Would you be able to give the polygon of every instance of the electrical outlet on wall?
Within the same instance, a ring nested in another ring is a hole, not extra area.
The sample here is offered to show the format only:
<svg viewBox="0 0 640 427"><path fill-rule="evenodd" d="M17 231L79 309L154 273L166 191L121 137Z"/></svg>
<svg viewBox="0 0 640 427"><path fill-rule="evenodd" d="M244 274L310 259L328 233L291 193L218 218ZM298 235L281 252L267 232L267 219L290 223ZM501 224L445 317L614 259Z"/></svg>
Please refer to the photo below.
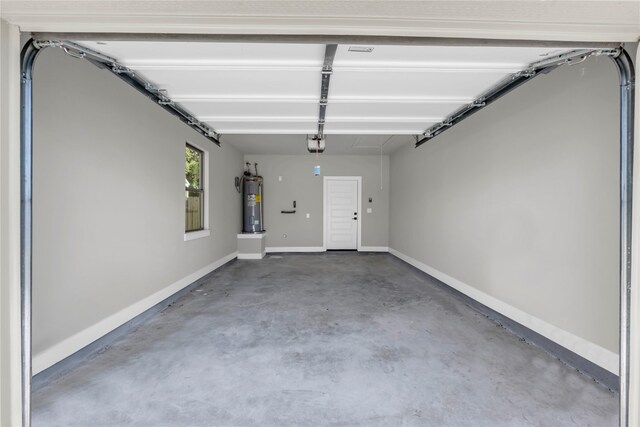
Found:
<svg viewBox="0 0 640 427"><path fill-rule="evenodd" d="M307 213L306 216L307 219L311 218L310 217L310 213Z"/></svg>
<svg viewBox="0 0 640 427"><path fill-rule="evenodd" d="M372 208L367 208L366 212L367 210L367 213L372 213Z"/></svg>

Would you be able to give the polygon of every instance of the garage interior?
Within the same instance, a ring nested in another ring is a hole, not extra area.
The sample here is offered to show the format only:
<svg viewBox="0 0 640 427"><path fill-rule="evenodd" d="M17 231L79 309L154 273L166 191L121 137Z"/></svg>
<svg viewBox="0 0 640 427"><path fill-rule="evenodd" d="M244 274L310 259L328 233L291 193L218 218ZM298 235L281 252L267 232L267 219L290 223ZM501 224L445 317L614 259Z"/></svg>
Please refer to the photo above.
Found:
<svg viewBox="0 0 640 427"><path fill-rule="evenodd" d="M400 45L367 43L247 42L111 39L42 43L33 78L33 425L137 424L208 425L469 425L614 425L618 423L619 273L619 78L610 56L620 54L614 44L537 46ZM242 173L257 163L262 182L263 232L257 239L243 237ZM202 220L195 231L185 232L185 144L201 153ZM347 219L349 239L331 235L327 194L332 180L354 179L356 212Z"/></svg>

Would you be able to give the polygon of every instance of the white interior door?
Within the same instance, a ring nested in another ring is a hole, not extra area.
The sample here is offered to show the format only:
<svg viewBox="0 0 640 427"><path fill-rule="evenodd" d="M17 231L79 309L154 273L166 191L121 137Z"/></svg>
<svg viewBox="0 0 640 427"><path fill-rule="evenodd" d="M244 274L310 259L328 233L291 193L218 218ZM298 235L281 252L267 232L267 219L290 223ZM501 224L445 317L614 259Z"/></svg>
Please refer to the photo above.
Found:
<svg viewBox="0 0 640 427"><path fill-rule="evenodd" d="M359 217L359 205L358 201L359 187L359 177L325 177L324 189L325 191L324 203L325 221L325 249L350 249L354 250L358 249Z"/></svg>

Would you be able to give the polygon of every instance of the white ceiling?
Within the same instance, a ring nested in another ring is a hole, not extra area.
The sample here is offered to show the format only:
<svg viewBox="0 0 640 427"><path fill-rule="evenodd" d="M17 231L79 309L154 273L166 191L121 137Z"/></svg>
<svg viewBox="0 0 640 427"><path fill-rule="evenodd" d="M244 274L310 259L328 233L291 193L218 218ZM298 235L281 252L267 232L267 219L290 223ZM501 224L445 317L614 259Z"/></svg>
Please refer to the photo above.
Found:
<svg viewBox="0 0 640 427"><path fill-rule="evenodd" d="M166 91L168 96L185 107L199 120L208 124L229 143L252 150L247 152L278 152L295 147L304 151L306 135L314 135L318 130L321 73L325 51L324 44L244 43L125 41L85 42L78 43L112 57ZM327 152L350 152L379 151L380 141L391 141L382 149L388 151L402 142L406 143L462 106L470 102L502 79L534 62L556 55L571 48L428 46L366 46L374 49L368 53L350 50L355 45L339 45L334 59L324 131L327 136ZM374 148L356 148L363 143ZM389 140L390 135L407 137Z"/></svg>

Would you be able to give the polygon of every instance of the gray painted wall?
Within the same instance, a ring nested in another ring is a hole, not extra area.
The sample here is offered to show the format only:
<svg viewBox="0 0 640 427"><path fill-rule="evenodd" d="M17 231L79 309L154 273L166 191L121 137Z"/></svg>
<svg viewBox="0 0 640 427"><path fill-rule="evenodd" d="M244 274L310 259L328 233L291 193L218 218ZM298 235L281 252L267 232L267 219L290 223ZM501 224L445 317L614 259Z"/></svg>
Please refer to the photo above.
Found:
<svg viewBox="0 0 640 427"><path fill-rule="evenodd" d="M340 155L320 155L319 159L322 175L317 177L313 175L313 168L317 163L315 154L307 155L244 155L245 161L258 163L259 172L264 178L264 197L265 227L267 231L266 247L321 247L323 243L323 176L362 176L362 193L363 203L361 216L362 224L362 246L388 246L389 156L382 156L382 168L380 155ZM297 213L293 215L281 214L280 211L291 209L294 199L297 203ZM366 214L366 207L372 207L372 213ZM367 202L369 197L373 199L372 203ZM310 218L306 219L306 213L310 213ZM282 181L278 181L278 176L282 176Z"/></svg>
<svg viewBox="0 0 640 427"><path fill-rule="evenodd" d="M49 48L37 60L34 81L34 200L33 343L35 356L126 308L139 303L172 284L237 250L236 235L240 227L240 197L234 187L234 178L242 167L242 155L231 146L217 147L108 72L99 69L85 61L73 59L58 49ZM209 149L210 237L184 242L184 145L186 140Z"/></svg>
<svg viewBox="0 0 640 427"><path fill-rule="evenodd" d="M393 153L391 159L390 246L402 253L544 321L616 353L618 349L618 80L614 64L608 58L593 58L582 64L564 67L529 83L418 149L409 146Z"/></svg>

